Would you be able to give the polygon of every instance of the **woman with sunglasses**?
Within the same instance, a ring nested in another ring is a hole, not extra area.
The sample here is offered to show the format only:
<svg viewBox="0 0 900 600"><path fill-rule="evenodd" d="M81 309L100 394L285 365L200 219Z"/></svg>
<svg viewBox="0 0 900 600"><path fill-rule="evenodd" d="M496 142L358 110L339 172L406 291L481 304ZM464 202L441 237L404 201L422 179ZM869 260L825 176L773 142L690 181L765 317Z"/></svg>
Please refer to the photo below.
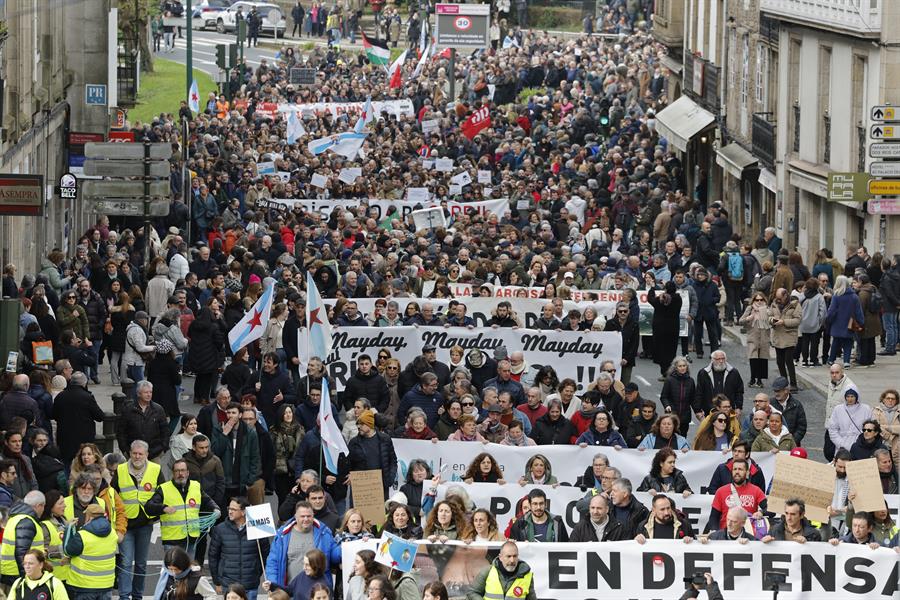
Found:
<svg viewBox="0 0 900 600"><path fill-rule="evenodd" d="M376 367L379 373L383 375L384 373L387 362L391 357L391 354L389 350L383 347L378 353L376 361Z"/></svg>
<svg viewBox="0 0 900 600"><path fill-rule="evenodd" d="M62 302L56 310L56 320L60 331L63 332L69 330L73 332L77 338L85 340L87 345L91 345L89 337L89 323L86 311L77 301L77 296L75 291L67 291L62 297Z"/></svg>
<svg viewBox="0 0 900 600"><path fill-rule="evenodd" d="M768 362L771 350L771 331L775 316L775 312L768 304L766 296L761 292L754 292L750 303L739 320L739 323L747 329L747 354L750 365L750 380L747 386L761 388L764 380L768 378Z"/></svg>
<svg viewBox="0 0 900 600"><path fill-rule="evenodd" d="M736 436L729 428L730 415L726 412L718 409L713 409L709 419L700 425L693 446L693 450L718 450L725 451L730 450L732 442Z"/></svg>
<svg viewBox="0 0 900 600"><path fill-rule="evenodd" d="M395 427L395 416L400 405L401 398L398 387L401 370L400 362L395 358L388 357L384 362L384 367L383 376L387 385L390 400L384 414L388 418L390 428ZM383 350L379 352L379 361L381 354L386 352Z"/></svg>

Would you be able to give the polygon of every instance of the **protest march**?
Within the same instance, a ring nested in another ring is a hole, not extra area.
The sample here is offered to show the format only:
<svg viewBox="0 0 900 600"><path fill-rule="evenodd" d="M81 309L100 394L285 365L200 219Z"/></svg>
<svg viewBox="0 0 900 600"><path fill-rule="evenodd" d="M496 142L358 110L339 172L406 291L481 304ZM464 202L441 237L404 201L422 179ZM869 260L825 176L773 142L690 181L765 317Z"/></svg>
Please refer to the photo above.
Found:
<svg viewBox="0 0 900 600"><path fill-rule="evenodd" d="M360 52L335 43L351 17L334 3L298 1L292 19L313 19L309 36L327 36L328 46L289 44L271 61L236 71L202 103L174 105L148 122L128 122L139 138L172 146L169 214L149 220L104 215L31 265L4 264L1 296L16 316L1 323L13 341L0 382L0 591L10 600L195 600L200 598L306 600L709 598L713 600L887 600L900 598L900 393L894 385L863 392L879 372L874 359L896 354L900 255L833 248L808 257L786 246L767 223L742 234L714 194L687 188L687 159L657 122L669 102L665 50L651 35L652 1L597 2L604 35L549 32L529 28L500 0L454 18L464 32L481 10L498 27L496 43L475 51L437 47L413 7L389 5L379 18L403 26L398 58L381 38L363 33ZM322 85L294 85L289 74L300 63L325 75ZM426 4L425 15L454 14L465 4Z"/></svg>

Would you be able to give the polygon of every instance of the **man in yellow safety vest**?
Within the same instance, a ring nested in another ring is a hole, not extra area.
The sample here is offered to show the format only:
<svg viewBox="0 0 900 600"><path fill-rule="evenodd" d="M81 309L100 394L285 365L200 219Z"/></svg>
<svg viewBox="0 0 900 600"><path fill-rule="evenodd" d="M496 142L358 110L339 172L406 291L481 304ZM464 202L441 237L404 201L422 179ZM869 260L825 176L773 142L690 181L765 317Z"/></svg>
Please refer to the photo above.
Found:
<svg viewBox="0 0 900 600"><path fill-rule="evenodd" d="M200 521L200 513L213 514L217 520L221 513L220 509L210 496L202 490L199 482L189 478L189 471L186 461L178 460L173 463L173 478L159 486L146 505L147 515L160 516L160 536L165 547L177 546L187 550L188 554L192 555L201 534Z"/></svg>
<svg viewBox="0 0 900 600"><path fill-rule="evenodd" d="M501 548L499 556L484 570L478 575L466 596L467 600L537 600L533 578L533 574L529 565L519 559L518 547L514 541L507 541Z"/></svg>
<svg viewBox="0 0 900 600"><path fill-rule="evenodd" d="M14 503L11 507L0 545L0 581L4 592L8 592L10 586L20 577L24 575L22 560L27 552L31 549L44 549L45 527L39 520L44 510L46 500L44 494L39 491L29 491L21 502Z"/></svg>
<svg viewBox="0 0 900 600"><path fill-rule="evenodd" d="M128 461L119 465L114 473L111 485L122 498L128 522L126 534L119 548L121 556L121 569L118 579L119 599L124 600L143 600L146 566L154 523L158 518L146 514L145 505L164 481L159 464L148 460L148 444L141 440L135 440L130 447L130 457Z"/></svg>
<svg viewBox="0 0 900 600"><path fill-rule="evenodd" d="M110 600L115 580L116 564L117 537L106 515L105 509L98 504L88 504L83 513L84 524L79 526L75 522L68 525L64 540L64 553L71 558L67 582L71 600Z"/></svg>

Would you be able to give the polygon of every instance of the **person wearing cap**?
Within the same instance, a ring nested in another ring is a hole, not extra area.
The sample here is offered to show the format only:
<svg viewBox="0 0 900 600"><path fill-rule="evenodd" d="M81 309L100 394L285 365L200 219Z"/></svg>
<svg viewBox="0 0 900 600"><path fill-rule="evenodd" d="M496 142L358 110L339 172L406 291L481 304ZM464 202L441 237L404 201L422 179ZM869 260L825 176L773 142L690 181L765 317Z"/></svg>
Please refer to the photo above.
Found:
<svg viewBox="0 0 900 600"><path fill-rule="evenodd" d="M135 382L144 380L145 356L156 351L156 346L149 344L148 336L149 316L145 311L137 311L132 322L128 326L126 330L126 340L125 349L122 359L122 363L126 368L126 375ZM136 386L131 393L136 394Z"/></svg>
<svg viewBox="0 0 900 600"><path fill-rule="evenodd" d="M805 410L800 401L792 396L787 378L778 376L773 383L773 390L774 396L770 402L773 410L781 413L786 427L791 433L797 445L801 445L807 430L807 421Z"/></svg>
<svg viewBox="0 0 900 600"><path fill-rule="evenodd" d="M117 537L103 507L97 504L91 504L84 509L84 523L79 525L73 521L67 528L64 539L64 552L70 559L70 567L66 583L73 600L84 599L110 598L115 581L116 569Z"/></svg>
<svg viewBox="0 0 900 600"><path fill-rule="evenodd" d="M478 425L476 430L487 442L496 443L500 443L506 438L508 427L502 423L501 418L503 410L499 404L494 403L487 407L488 418Z"/></svg>
<svg viewBox="0 0 900 600"><path fill-rule="evenodd" d="M382 482L384 490L384 497L388 497L388 489L393 486L397 478L397 458L391 437L382 431L375 430L375 414L370 410L363 410L357 418L357 425L360 433L348 443L350 467L350 471L369 470L377 469L382 471Z"/></svg>

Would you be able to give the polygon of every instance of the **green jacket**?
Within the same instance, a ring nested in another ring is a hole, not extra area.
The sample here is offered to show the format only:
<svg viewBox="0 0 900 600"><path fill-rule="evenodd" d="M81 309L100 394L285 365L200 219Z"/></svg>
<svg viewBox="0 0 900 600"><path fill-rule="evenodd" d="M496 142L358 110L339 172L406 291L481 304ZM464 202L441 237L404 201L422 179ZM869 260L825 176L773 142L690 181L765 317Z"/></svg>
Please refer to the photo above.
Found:
<svg viewBox="0 0 900 600"><path fill-rule="evenodd" d="M56 319L60 332L71 330L81 339L90 339L90 328L87 314L83 306L76 302L74 306L70 307L62 303L56 310Z"/></svg>
<svg viewBox="0 0 900 600"><path fill-rule="evenodd" d="M260 476L261 465L258 439L255 429L251 429L242 422L238 425L236 446L237 456L230 436L225 436L218 425L214 426L211 446L212 450L221 460L223 467L226 487L233 486L247 487L253 484ZM239 472L235 473L234 467L235 461L239 462Z"/></svg>
<svg viewBox="0 0 900 600"><path fill-rule="evenodd" d="M70 278L61 276L56 265L52 263L49 259L45 258L41 260L41 273L47 275L50 285L58 295L62 292L63 288L67 286L70 282Z"/></svg>

